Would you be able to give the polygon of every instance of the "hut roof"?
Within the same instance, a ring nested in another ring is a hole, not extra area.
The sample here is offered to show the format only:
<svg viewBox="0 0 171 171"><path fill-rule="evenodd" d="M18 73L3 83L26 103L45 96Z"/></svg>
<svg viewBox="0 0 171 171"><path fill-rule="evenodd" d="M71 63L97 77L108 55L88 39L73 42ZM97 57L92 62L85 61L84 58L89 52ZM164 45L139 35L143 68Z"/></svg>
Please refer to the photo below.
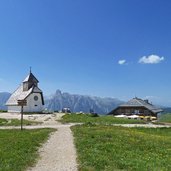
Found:
<svg viewBox="0 0 171 171"><path fill-rule="evenodd" d="M139 98L136 97L130 100L126 103L122 104L112 111L109 113L111 113L117 109L117 108L124 107L144 107L151 111L151 112L156 113L162 112L163 110L155 106L148 102L148 100L143 100Z"/></svg>

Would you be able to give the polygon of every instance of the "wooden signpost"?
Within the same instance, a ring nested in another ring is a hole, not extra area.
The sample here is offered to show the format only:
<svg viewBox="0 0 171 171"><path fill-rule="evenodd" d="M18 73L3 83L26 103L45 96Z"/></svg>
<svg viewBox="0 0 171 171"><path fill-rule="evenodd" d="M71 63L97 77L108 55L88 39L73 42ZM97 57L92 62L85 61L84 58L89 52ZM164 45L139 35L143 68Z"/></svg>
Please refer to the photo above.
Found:
<svg viewBox="0 0 171 171"><path fill-rule="evenodd" d="M27 101L25 100L18 100L17 103L18 101L18 106L21 106L21 130L23 130L23 107L27 105Z"/></svg>

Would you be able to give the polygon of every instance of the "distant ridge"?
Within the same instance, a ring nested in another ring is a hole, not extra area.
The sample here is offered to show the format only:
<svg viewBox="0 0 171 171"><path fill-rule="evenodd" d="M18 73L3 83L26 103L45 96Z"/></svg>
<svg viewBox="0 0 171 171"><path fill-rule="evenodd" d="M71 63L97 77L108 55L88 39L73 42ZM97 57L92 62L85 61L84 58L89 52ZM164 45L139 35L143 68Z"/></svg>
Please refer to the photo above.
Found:
<svg viewBox="0 0 171 171"><path fill-rule="evenodd" d="M125 103L124 102L116 98L107 98L95 97L84 95L77 95L63 92L62 94L61 90L57 90L54 94L49 97L46 97L45 100L45 108L46 108L51 111L55 111L57 110L59 111L63 109L61 108L68 107L70 108L72 112L81 112L79 111L86 112L86 113L90 111L90 109L93 109L95 113L96 112L100 114L107 114L119 105L123 103ZM7 92L0 92L0 110L7 110L7 108L5 105L6 101L7 101L11 94ZM161 108L165 111L162 113L171 113L171 108L162 106Z"/></svg>
<svg viewBox="0 0 171 171"><path fill-rule="evenodd" d="M0 92L0 110L7 110L7 107L5 105L6 101L8 100L11 95L10 93L6 92Z"/></svg>
<svg viewBox="0 0 171 171"><path fill-rule="evenodd" d="M171 113L171 107L165 107L163 108L164 110L163 114L164 112L164 114L169 113Z"/></svg>
<svg viewBox="0 0 171 171"><path fill-rule="evenodd" d="M106 114L119 105L123 103L123 101L121 101L115 98L108 98L94 97L86 95L79 95L66 93L62 93L61 90L57 90L55 94L45 100L46 108L52 111L59 110L57 111L61 110L66 107L71 109L72 112L79 112L81 111L86 113L90 111L90 109L93 109L95 113L96 112L100 114Z"/></svg>
<svg viewBox="0 0 171 171"><path fill-rule="evenodd" d="M71 109L72 112L79 112L81 111L86 113L90 112L90 108L91 109L95 112L99 113L100 114L106 114L119 105L123 102L115 98L108 98L94 97L86 95L79 95L67 93L66 92L62 93L61 90L57 90L53 95L49 97L45 97L45 108L46 108L51 111L59 111L66 107ZM11 94L7 92L1 92L0 95L0 110L7 110L7 108L5 105L6 101L7 101Z"/></svg>

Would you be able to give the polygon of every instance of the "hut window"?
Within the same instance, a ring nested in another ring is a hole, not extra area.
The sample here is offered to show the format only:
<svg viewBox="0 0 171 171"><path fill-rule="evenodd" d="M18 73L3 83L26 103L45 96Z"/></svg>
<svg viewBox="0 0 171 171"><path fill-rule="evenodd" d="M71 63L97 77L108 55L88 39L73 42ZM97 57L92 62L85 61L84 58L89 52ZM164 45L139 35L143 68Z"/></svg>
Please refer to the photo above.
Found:
<svg viewBox="0 0 171 171"><path fill-rule="evenodd" d="M125 113L125 109L121 109L121 113L125 114L123 113Z"/></svg>
<svg viewBox="0 0 171 171"><path fill-rule="evenodd" d="M139 110L140 113L144 113L144 110L142 109Z"/></svg>
<svg viewBox="0 0 171 171"><path fill-rule="evenodd" d="M126 113L129 114L130 114L130 109L126 109Z"/></svg>
<svg viewBox="0 0 171 171"><path fill-rule="evenodd" d="M134 114L139 114L140 113L139 110L134 110Z"/></svg>
<svg viewBox="0 0 171 171"><path fill-rule="evenodd" d="M148 109L147 111L146 109L144 112L145 115L148 115L149 113Z"/></svg>

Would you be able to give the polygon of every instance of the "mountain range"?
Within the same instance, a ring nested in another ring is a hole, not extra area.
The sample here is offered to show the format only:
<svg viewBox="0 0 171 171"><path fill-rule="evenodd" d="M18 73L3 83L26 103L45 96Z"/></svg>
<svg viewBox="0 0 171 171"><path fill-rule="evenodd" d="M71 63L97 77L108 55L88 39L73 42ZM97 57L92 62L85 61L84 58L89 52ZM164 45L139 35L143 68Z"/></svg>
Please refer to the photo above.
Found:
<svg viewBox="0 0 171 171"><path fill-rule="evenodd" d="M49 111L60 111L64 108L70 108L71 112L81 112L88 113L91 111L90 110L100 114L106 114L108 113L119 105L123 103L125 103L124 102L116 98L107 98L97 97L85 95L70 94L70 93L61 92L61 90L57 90L53 95L49 96L50 97L45 96L45 108ZM7 101L11 94L7 92L1 92L0 95L0 110L7 110L7 108L5 105L6 101ZM169 107L160 107L165 110L164 111L163 113L171 113L171 108Z"/></svg>
<svg viewBox="0 0 171 171"><path fill-rule="evenodd" d="M116 107L122 103L124 102L119 100L120 99L112 98L105 98L89 96L85 95L81 95L65 93L65 92L63 93L59 90L57 90L54 95L53 94L50 98L46 98L45 101L45 106L48 110L52 111L57 110L62 110L62 108L70 108L71 112L79 112L81 111L87 113L91 111L89 110L92 110L97 113L101 114L105 114L109 112Z"/></svg>
<svg viewBox="0 0 171 171"><path fill-rule="evenodd" d="M120 99L112 98L106 98L96 97L85 95L81 95L73 94L62 92L59 90L57 90L54 94L49 97L46 97L45 95L45 108L49 111L60 111L64 108L70 108L71 112L78 112L83 111L81 112L87 113L91 110L97 113L101 114L105 114L109 112L116 107L122 103L124 102L119 100ZM7 108L5 105L6 101L7 101L11 94L6 92L2 92L1 94L0 92L0 110L6 110Z"/></svg>
<svg viewBox="0 0 171 171"><path fill-rule="evenodd" d="M5 105L6 102L9 98L11 94L7 92L3 92L1 93L0 91L0 110L7 110L7 107Z"/></svg>

